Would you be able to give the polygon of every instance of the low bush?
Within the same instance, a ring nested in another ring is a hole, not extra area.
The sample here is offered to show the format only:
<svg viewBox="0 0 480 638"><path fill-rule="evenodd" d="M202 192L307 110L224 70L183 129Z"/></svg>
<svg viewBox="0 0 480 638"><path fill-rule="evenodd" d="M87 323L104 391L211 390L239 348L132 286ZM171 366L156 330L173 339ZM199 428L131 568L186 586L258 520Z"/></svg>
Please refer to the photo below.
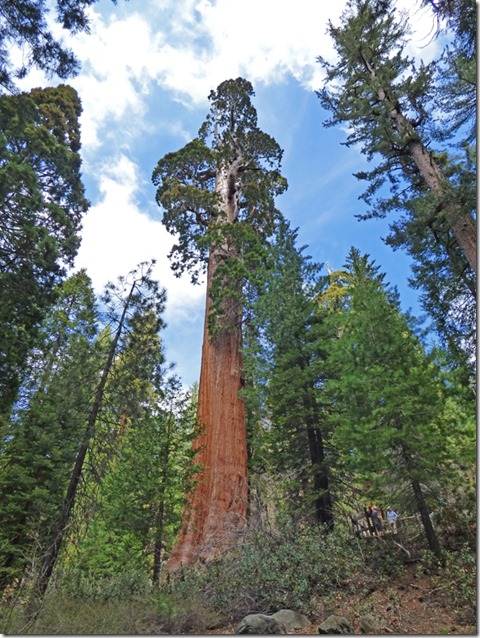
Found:
<svg viewBox="0 0 480 638"><path fill-rule="evenodd" d="M164 591L187 600L195 593L201 592L203 606L217 613L224 622L235 620L245 614L259 612L268 613L287 607L295 609L308 615L315 607L316 599L350 578L362 565L361 559L351 535L339 529L330 534L325 534L317 527L299 527L283 528L281 535L258 533L247 536L243 545L237 552L200 569L191 569L164 586Z"/></svg>
<svg viewBox="0 0 480 638"><path fill-rule="evenodd" d="M455 551L444 550L441 561L430 552L426 552L422 561L422 567L425 572L433 574L433 581L438 591L442 591L446 594L450 606L457 613L459 621L472 624L476 623L477 597L476 566L477 559L476 553L467 542L461 550Z"/></svg>

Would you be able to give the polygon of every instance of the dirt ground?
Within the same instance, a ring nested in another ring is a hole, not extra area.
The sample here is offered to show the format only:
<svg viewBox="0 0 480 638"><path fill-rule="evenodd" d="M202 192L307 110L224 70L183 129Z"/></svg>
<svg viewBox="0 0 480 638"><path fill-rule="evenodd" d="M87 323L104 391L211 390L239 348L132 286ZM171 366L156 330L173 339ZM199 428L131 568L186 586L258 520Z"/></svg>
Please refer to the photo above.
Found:
<svg viewBox="0 0 480 638"><path fill-rule="evenodd" d="M416 576L414 567L412 565L397 582L385 588L373 583L368 592L360 597L339 591L334 602L330 601L326 610L319 600L318 614L310 626L288 633L300 635L318 634L318 627L329 614L343 615L352 624L354 634L366 633L361 628L361 619L368 615L372 617L376 624L376 629L367 633L375 635L477 635L477 628L475 624L468 624L475 621L473 616L459 616L452 608L448 597L444 591L433 584L430 576ZM204 634L233 635L235 628L235 624L207 632Z"/></svg>

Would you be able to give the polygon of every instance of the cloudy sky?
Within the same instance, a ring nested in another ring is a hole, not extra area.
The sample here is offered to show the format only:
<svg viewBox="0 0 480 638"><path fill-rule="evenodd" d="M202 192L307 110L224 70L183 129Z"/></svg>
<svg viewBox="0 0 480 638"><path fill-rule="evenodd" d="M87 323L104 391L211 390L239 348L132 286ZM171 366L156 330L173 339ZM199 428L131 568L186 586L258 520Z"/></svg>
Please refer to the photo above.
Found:
<svg viewBox="0 0 480 638"><path fill-rule="evenodd" d="M308 245L307 252L317 261L341 268L351 245L369 253L387 274L387 280L399 287L403 307L417 311L416 293L408 288L409 262L405 256L386 247L380 238L388 233L388 224L380 221L358 222L353 215L366 211L358 197L365 187L351 175L365 165L360 151L340 145L346 138L342 130L322 127L328 115L322 110L314 91L322 85L322 69L316 61L318 54L332 60L333 48L326 31L328 21L337 22L346 0L242 0L119 0L116 6L106 0L100 0L91 11L91 33L67 39L83 65L79 76L70 81L80 95L84 110L82 117L83 175L91 207L83 222L82 243L75 266L86 268L98 293L107 281L118 278L146 259L157 258L155 275L167 291L166 330L164 334L167 357L187 385L198 379L205 296L204 286L191 286L188 277L176 279L170 271L167 255L173 240L163 227L150 175L159 159L194 138L208 111L208 94L224 80L241 76L253 82L260 129L273 136L284 150L283 171L290 189L276 201L279 208L299 231L300 243ZM413 31L408 52L427 61L436 54L437 42L432 41L433 19L428 10L420 8L420 0L397 0L398 7L409 12ZM24 88L48 84L38 73L29 75Z"/></svg>

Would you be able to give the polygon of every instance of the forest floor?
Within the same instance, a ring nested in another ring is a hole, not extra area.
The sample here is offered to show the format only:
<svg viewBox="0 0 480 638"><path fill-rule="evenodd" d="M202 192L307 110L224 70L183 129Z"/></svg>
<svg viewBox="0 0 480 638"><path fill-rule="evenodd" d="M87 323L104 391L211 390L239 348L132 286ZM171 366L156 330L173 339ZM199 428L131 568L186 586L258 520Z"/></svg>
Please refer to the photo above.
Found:
<svg viewBox="0 0 480 638"><path fill-rule="evenodd" d="M328 603L328 607L319 601L317 614L310 625L299 630L290 630L290 634L304 635L317 634L319 625L331 614L343 616L352 624L354 634L361 634L367 632L361 630L361 620L367 615L373 618L377 628L367 633L376 635L477 635L474 610L468 616L458 614L452 607L452 602L446 592L433 581L430 575L417 575L412 564L396 581L385 586L373 583L367 593L359 596L346 591L339 591ZM232 635L237 625L233 624L205 632L205 634Z"/></svg>

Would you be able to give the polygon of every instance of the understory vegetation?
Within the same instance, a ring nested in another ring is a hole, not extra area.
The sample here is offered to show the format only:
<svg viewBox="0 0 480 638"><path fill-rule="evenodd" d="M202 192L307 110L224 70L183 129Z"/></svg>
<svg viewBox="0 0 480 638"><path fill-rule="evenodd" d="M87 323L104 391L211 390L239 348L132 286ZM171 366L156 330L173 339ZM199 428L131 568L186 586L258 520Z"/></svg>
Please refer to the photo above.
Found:
<svg viewBox="0 0 480 638"><path fill-rule="evenodd" d="M1 613L1 631L8 634L111 634L202 633L235 624L248 613L272 613L283 608L295 609L307 615L314 624L335 611L339 597L350 601L351 619L369 607L364 601L376 590L387 590L391 585L400 581L409 568L413 584L417 577L428 576L432 591L443 590L452 614L461 625L474 626L476 613L475 537L466 538L465 530L450 530L449 537L457 549L446 550L441 562L428 550L415 543L407 545L416 554L413 562L389 539L375 538L368 542L354 537L346 524L328 536L319 532L318 526L292 525L276 532L262 530L248 533L241 548L207 566L197 566L178 577L167 580L157 587L141 572L132 568L101 579L95 571L88 573L66 567L58 571L47 596L41 613L34 623L25 623L21 592L11 592L9 602L3 602Z"/></svg>

